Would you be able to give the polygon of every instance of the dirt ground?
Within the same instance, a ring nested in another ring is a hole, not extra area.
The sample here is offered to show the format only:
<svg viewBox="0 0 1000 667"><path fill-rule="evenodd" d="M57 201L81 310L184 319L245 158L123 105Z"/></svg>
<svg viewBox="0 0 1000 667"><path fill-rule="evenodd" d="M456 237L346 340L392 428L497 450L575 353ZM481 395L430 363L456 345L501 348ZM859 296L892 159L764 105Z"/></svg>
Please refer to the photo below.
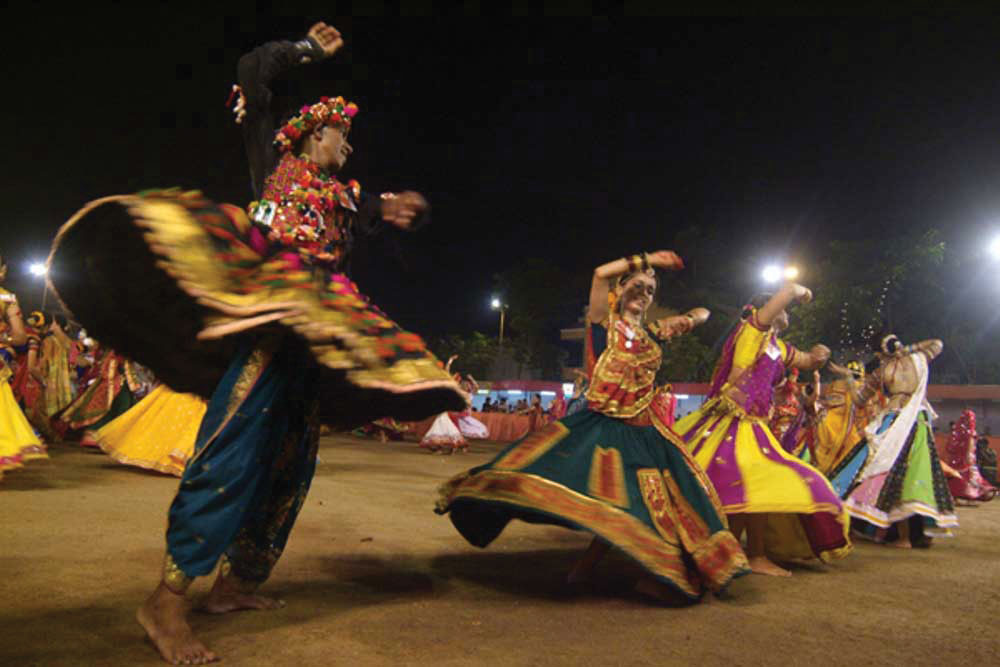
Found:
<svg viewBox="0 0 1000 667"><path fill-rule="evenodd" d="M602 563L594 589L570 592L560 581L588 537L562 529L513 523L487 551L468 546L447 520L432 513L437 485L456 472L487 460L501 445L474 443L471 454L442 457L423 453L412 443L383 444L346 437L324 438L313 487L287 549L265 591L289 601L285 610L192 617L195 630L232 665L533 665L544 664L603 665L949 665L1000 664L997 637L1000 608L1000 502L959 510L961 525L956 539L938 540L932 549L907 551L862 543L849 558L835 565L797 568L790 580L751 576L738 580L724 598L680 608L651 605L629 592L632 567L620 558ZM64 445L53 448L51 459L8 474L0 484L0 665L162 665L133 618L134 610L157 582L163 551L164 518L178 480L117 465L103 455ZM207 592L208 578L192 587L195 601Z"/></svg>

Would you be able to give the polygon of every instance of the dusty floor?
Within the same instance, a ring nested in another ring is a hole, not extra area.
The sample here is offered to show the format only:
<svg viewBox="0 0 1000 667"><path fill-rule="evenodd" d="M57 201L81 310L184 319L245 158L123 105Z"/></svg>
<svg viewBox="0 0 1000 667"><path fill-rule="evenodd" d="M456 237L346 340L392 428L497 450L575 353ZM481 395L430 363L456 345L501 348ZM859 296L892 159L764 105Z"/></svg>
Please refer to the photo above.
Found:
<svg viewBox="0 0 1000 667"><path fill-rule="evenodd" d="M600 583L588 593L566 591L559 581L587 537L564 530L515 523L485 552L465 544L448 520L432 513L436 486L452 474L486 460L500 445L478 444L465 456L437 457L420 452L413 443L386 444L341 437L324 439L312 491L285 554L265 590L290 602L285 610L192 617L203 639L233 665L464 665L468 664L681 665L1000 665L1000 501L959 511L962 524L957 539L938 541L931 550L905 551L861 543L847 560L830 567L800 568L786 581L752 575L736 582L726 597L683 608L653 607L628 592L630 565L616 558L600 566ZM161 665L135 622L132 612L156 583L162 556L165 515L178 480L122 467L102 455L65 445L54 448L51 459L8 474L0 485L0 665ZM207 592L207 579L194 585L195 599Z"/></svg>

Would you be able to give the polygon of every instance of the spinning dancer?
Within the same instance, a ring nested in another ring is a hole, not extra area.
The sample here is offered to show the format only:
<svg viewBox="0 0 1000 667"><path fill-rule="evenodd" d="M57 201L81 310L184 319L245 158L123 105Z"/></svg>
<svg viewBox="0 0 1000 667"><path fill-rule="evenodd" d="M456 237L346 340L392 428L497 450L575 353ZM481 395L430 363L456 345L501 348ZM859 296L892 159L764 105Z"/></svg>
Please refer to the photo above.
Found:
<svg viewBox="0 0 1000 667"><path fill-rule="evenodd" d="M736 536L747 530L748 555L753 572L787 577L791 573L775 564L768 556L781 560L819 558L824 561L846 556L850 550L848 514L827 480L818 471L784 451L768 427L768 418L773 406L774 385L783 378L787 366L812 371L825 365L830 351L820 344L807 353L786 344L777 335L789 325L785 308L794 302L806 303L812 299L811 291L799 285L789 284L772 296L763 294L745 307L740 320L728 338L714 373L707 402L674 426L716 487Z"/></svg>
<svg viewBox="0 0 1000 667"><path fill-rule="evenodd" d="M954 498L970 501L988 501L995 497L998 490L984 479L977 464L976 451L976 443L977 439L975 414L972 410L966 409L952 428L946 452L947 465L956 471L957 477L950 477L948 481L949 488Z"/></svg>
<svg viewBox="0 0 1000 667"><path fill-rule="evenodd" d="M822 416L816 424L810 462L827 476L838 495L843 498L853 486L855 478L867 459L869 449L863 432L873 415L875 400L865 400L861 395L865 374L864 366L859 361L850 361L846 368L833 363L827 367L840 378L827 384L821 395Z"/></svg>
<svg viewBox="0 0 1000 667"><path fill-rule="evenodd" d="M927 340L905 347L894 334L874 337L871 342L879 361L879 367L869 375L861 395L863 401L869 401L882 386L889 403L867 426L866 433L871 452L865 465L858 476L858 485L847 497L846 504L861 534L881 542L894 542L899 547L930 546L930 537L950 535L950 529L958 526L953 500L934 442L931 421L936 415L926 399L929 372L928 363L944 349L941 340Z"/></svg>
<svg viewBox="0 0 1000 667"><path fill-rule="evenodd" d="M13 376L12 366L15 356L14 347L26 345L28 337L16 295L0 287L0 480L4 471L19 468L27 461L47 458L44 448L18 404L11 387L10 381ZM0 284L5 279L7 267L0 256Z"/></svg>
<svg viewBox="0 0 1000 667"><path fill-rule="evenodd" d="M266 44L240 59L244 134L258 199L249 206L250 218L237 206L215 204L196 192L156 191L98 199L73 216L57 236L50 258L50 280L64 302L94 337L147 367L174 391L196 393L210 401L168 518L166 557L158 586L136 615L166 662L201 664L218 658L195 637L186 619L185 593L194 577L208 575L222 559L219 575L204 607L209 612L276 608L280 603L255 593L280 558L315 471L320 416L346 429L386 416L410 420L465 407L468 399L440 367L418 336L402 330L364 297L345 273L355 233L374 233L384 222L406 228L427 208L424 198L415 193L366 197L355 182L344 184L334 178L352 151L346 135L358 108L340 98L322 98L274 132L269 81L293 65L328 58L344 44L339 32L318 23L303 41Z"/></svg>
<svg viewBox="0 0 1000 667"><path fill-rule="evenodd" d="M192 456L199 429L207 409L206 402L198 396L173 392L167 386L161 384L128 410L92 433L91 438L109 456L120 463L176 476L182 476L188 459Z"/></svg>
<svg viewBox="0 0 1000 667"><path fill-rule="evenodd" d="M468 443L449 413L443 412L436 417L429 430L424 434L419 446L434 453L449 454L468 451ZM458 355L452 355L445 366L445 372L451 375L451 366Z"/></svg>
<svg viewBox="0 0 1000 667"><path fill-rule="evenodd" d="M689 599L699 599L705 590L720 591L736 576L746 572L747 560L727 526L711 483L664 422L654 382L663 352L654 338L666 339L689 330L709 316L705 309L655 322L644 321L658 284L652 267L676 271L684 266L675 253L664 251L612 261L595 269L587 318L602 344L593 349L598 356L589 392L587 409L550 424L512 444L489 463L459 475L442 487L437 513L448 513L457 530L473 545L487 547L513 518L589 531L596 537L570 575L571 582L584 580L611 545L620 548L648 572L636 586L646 594L667 599L677 590Z"/></svg>

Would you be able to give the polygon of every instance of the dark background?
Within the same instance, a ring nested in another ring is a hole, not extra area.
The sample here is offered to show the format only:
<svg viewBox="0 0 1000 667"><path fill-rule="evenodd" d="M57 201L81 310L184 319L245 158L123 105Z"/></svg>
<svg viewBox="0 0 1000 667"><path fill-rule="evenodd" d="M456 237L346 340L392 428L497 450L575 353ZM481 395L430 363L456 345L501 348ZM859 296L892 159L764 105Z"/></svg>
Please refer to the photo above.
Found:
<svg viewBox="0 0 1000 667"><path fill-rule="evenodd" d="M332 60L299 70L280 92L300 104L324 94L344 94L362 107L350 135L355 151L343 174L372 191L411 188L424 192L433 205L433 224L397 247L387 241L360 250L354 266L359 285L405 327L425 335L496 329L496 314L487 307L496 274L527 257L540 257L575 278L622 254L670 246L677 231L692 224L727 232L733 243L715 259L752 292L764 261L783 256L807 266L833 237L883 242L889 235L939 228L951 252L968 259L969 276L999 284L996 265L984 270L983 244L1000 229L1000 73L997 22L983 19L722 19L544 16L541 10L491 18L455 13L412 17L435 6L352 3L227 5L95 4L65 15L53 2L31 10L5 10L2 121L6 137L0 179L4 192L0 249L11 265L10 283L29 307L40 301L41 285L24 277L28 260L44 257L56 228L84 202L102 195L173 185L201 189L214 199L244 204L252 197L240 134L225 103L240 54L265 40L301 38L312 23L324 19L344 32L347 46ZM996 308L995 291L980 291L963 308ZM564 12L587 14L587 3Z"/></svg>

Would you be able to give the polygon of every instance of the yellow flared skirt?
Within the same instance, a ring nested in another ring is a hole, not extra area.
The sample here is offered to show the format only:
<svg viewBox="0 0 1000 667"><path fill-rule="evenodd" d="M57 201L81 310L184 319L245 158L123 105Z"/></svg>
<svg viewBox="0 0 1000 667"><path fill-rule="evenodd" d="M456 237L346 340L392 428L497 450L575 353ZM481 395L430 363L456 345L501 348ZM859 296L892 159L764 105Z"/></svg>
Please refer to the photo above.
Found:
<svg viewBox="0 0 1000 667"><path fill-rule="evenodd" d="M8 381L0 381L0 477L3 471L22 467L25 461L48 458L44 447L17 403L10 385Z"/></svg>
<svg viewBox="0 0 1000 667"><path fill-rule="evenodd" d="M850 549L848 515L840 499L826 478L815 468L784 451L764 420L741 414L722 397L709 402L701 409L676 423L674 430L685 441L697 463L705 470L717 491L726 514L769 513L768 551L776 555L798 558L814 555L826 560L845 556Z"/></svg>
<svg viewBox="0 0 1000 667"><path fill-rule="evenodd" d="M164 385L160 385L133 407L98 430L95 437L100 448L118 462L181 477L187 461L193 453L196 437L207 407L203 400L193 395L173 392Z"/></svg>

